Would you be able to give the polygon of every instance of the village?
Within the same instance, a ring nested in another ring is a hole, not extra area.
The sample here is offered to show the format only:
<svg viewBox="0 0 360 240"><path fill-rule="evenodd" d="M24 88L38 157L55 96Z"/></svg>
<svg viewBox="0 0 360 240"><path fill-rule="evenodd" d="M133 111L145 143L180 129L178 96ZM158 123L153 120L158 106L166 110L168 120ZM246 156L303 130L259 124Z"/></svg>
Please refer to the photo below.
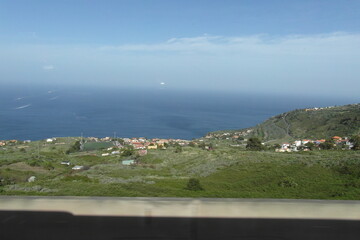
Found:
<svg viewBox="0 0 360 240"><path fill-rule="evenodd" d="M205 138L208 139L224 139L228 140L231 139L235 139L244 140L244 137L248 135L253 132L253 129L246 129L242 131L220 132L213 132L206 134Z"/></svg>
<svg viewBox="0 0 360 240"><path fill-rule="evenodd" d="M182 139L166 139L156 138L148 139L144 137L124 138L116 138L106 137L102 138L94 137L80 137L76 138L75 146L74 151L70 149L65 152L69 154L77 151L90 152L96 151L99 156L104 157L116 155L127 156L144 156L148 154L148 150L158 150L156 149L166 150L168 146L176 146L183 147L189 145L191 141ZM25 149L29 147L29 144L33 141L29 140L22 141L13 139L11 140L0 140L0 147L6 148L6 146L15 147L25 152ZM42 148L53 145L67 145L66 138L60 138L54 137L38 141L38 147ZM135 160L129 159L122 160L122 165L132 165L136 163ZM74 170L83 170L84 166L77 165L71 168ZM70 161L62 161L60 165L71 165Z"/></svg>
<svg viewBox="0 0 360 240"><path fill-rule="evenodd" d="M332 138L327 140L323 139L316 140L306 139L300 140L296 140L290 143L283 143L278 146L275 150L277 152L291 152L304 151L319 150L324 149L322 150L335 149L340 149L347 150L352 148L353 147L353 143L351 142L349 137L345 137L333 136Z"/></svg>

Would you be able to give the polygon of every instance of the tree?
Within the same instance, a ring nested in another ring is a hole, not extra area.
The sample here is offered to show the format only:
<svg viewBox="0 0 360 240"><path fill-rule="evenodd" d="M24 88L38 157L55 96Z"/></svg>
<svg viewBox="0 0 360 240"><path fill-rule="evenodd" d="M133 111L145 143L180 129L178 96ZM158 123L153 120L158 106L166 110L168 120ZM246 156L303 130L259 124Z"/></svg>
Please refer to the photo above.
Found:
<svg viewBox="0 0 360 240"><path fill-rule="evenodd" d="M200 148L204 150L206 145L204 142L202 142L197 146Z"/></svg>
<svg viewBox="0 0 360 240"><path fill-rule="evenodd" d="M355 135L351 137L350 141L353 145L352 150L360 150L360 135Z"/></svg>
<svg viewBox="0 0 360 240"><path fill-rule="evenodd" d="M208 148L208 150L213 150L213 144L211 143L209 143Z"/></svg>
<svg viewBox="0 0 360 240"><path fill-rule="evenodd" d="M73 153L71 152L76 152L80 150L81 145L80 141L76 141L73 146L70 147L66 152L66 154Z"/></svg>
<svg viewBox="0 0 360 240"><path fill-rule="evenodd" d="M243 141L244 139L244 137L240 136L236 139L239 141Z"/></svg>
<svg viewBox="0 0 360 240"><path fill-rule="evenodd" d="M278 143L277 143L273 145L273 148L276 149L280 149L281 147L282 146Z"/></svg>
<svg viewBox="0 0 360 240"><path fill-rule="evenodd" d="M177 147L176 145L175 152L176 153L181 153L182 152L182 148L179 144Z"/></svg>
<svg viewBox="0 0 360 240"><path fill-rule="evenodd" d="M310 150L314 150L315 146L316 145L312 142L308 142L305 144L306 145L304 146Z"/></svg>
<svg viewBox="0 0 360 240"><path fill-rule="evenodd" d="M238 139L237 137L235 141L239 143L243 143L241 142L244 141L244 137L240 136L238 136Z"/></svg>
<svg viewBox="0 0 360 240"><path fill-rule="evenodd" d="M127 157L133 155L134 151L132 148L125 148L121 154L121 156Z"/></svg>
<svg viewBox="0 0 360 240"><path fill-rule="evenodd" d="M323 143L319 144L319 147L323 150L329 150L334 148L334 140L330 139L328 139Z"/></svg>
<svg viewBox="0 0 360 240"><path fill-rule="evenodd" d="M253 137L251 138L249 138L247 142L246 149L251 150L258 151L263 150L263 146L259 138Z"/></svg>
<svg viewBox="0 0 360 240"><path fill-rule="evenodd" d="M188 190L195 191L199 191L204 190L200 183L200 181L196 178L190 178L188 181L186 189Z"/></svg>

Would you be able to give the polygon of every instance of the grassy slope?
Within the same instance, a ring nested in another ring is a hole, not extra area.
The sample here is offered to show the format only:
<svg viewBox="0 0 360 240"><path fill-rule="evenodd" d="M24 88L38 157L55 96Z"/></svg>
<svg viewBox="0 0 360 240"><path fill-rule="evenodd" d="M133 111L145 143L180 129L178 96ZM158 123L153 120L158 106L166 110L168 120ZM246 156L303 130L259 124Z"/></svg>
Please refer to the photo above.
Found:
<svg viewBox="0 0 360 240"><path fill-rule="evenodd" d="M296 110L276 116L255 127L254 129L257 134L263 137L267 140L285 138L307 138L316 139L332 137L336 135L341 136L350 136L357 133L360 133L360 104L348 105L313 111Z"/></svg>
<svg viewBox="0 0 360 240"><path fill-rule="evenodd" d="M27 154L20 154L16 148L4 150L0 156L0 176L14 177L15 184L0 188L1 194L32 195L71 195L94 196L155 196L178 197L226 197L267 198L304 198L327 199L360 199L360 153L355 151L324 151L296 153L256 152L244 151L238 148L232 148L224 144L212 151L208 151L198 148L185 147L181 153L175 153L173 147L166 150L151 150L147 156L139 158L141 165L131 167L123 166L119 163L124 158L119 156L99 157L102 151L95 151L87 153L78 153L67 155L59 153L68 145L44 145L41 151L41 159L45 162L51 162L55 169L49 170L42 166L30 167L22 162L27 162L32 155L36 154L36 148L27 148ZM89 170L77 172L59 164L64 158L76 164L81 164L91 166ZM198 177L205 191L188 191L185 187L189 177ZM27 183L26 179L32 175L38 176L34 183ZM7 159L12 159L10 163Z"/></svg>
<svg viewBox="0 0 360 240"><path fill-rule="evenodd" d="M297 139L305 139L303 138L317 139L328 138L334 136L350 136L354 134L360 134L360 104L354 104L329 108L316 111L295 110L275 116L252 128L255 131L250 135L260 137L266 141L273 140L277 140L278 142L282 142ZM242 131L240 130L228 131L231 132Z"/></svg>

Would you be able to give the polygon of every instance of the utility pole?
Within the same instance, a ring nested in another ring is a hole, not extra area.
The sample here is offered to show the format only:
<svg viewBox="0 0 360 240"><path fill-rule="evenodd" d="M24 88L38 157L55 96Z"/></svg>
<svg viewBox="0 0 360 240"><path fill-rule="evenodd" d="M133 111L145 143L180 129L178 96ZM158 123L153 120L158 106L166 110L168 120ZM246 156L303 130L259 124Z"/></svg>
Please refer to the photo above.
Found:
<svg viewBox="0 0 360 240"><path fill-rule="evenodd" d="M81 136L80 147L80 151L83 151L84 147L83 137L83 133L81 131Z"/></svg>

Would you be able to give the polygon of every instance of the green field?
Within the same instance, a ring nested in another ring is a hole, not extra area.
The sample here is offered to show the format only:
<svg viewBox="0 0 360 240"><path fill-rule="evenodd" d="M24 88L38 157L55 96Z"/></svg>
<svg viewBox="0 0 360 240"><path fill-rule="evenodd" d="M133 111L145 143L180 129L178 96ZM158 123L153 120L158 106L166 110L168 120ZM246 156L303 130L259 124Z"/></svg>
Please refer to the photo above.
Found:
<svg viewBox="0 0 360 240"><path fill-rule="evenodd" d="M20 144L0 148L0 191L2 195L48 195L55 196L59 195L78 196L136 196L167 197L266 198L327 199L360 199L360 151L336 150L289 153L276 153L272 151L247 151L240 147L231 147L229 142L223 141L213 142L215 147L213 151L204 150L198 147L183 147L181 152L176 152L174 147L169 147L165 150L148 150L148 155L140 157L136 155L124 157L119 155L101 156L106 150L97 149L93 150L66 154L66 150L73 145L77 138L57 139L57 143L34 142L29 144ZM199 180L203 190L195 191L186 189L189 178L195 178ZM133 166L122 166L121 161L125 159L133 159L138 162ZM75 165L81 165L86 166L85 170L78 171L70 169ZM30 183L26 180L31 176L36 176L36 180ZM61 161L70 161L71 166L61 165Z"/></svg>

